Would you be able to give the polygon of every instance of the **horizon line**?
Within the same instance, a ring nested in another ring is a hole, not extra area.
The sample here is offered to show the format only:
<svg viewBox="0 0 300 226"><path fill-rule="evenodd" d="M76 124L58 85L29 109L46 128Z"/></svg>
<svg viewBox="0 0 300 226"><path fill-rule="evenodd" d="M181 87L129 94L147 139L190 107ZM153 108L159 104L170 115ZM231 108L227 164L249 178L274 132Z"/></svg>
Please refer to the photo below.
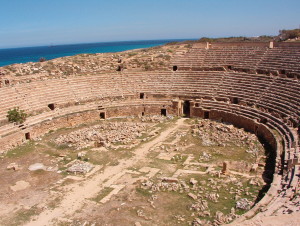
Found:
<svg viewBox="0 0 300 226"><path fill-rule="evenodd" d="M167 38L165 39L161 39L137 40L128 40L110 41L90 42L69 43L61 44L56 44L52 43L48 44L33 46L23 46L7 47L3 47L5 48L0 47L0 50L16 49L21 48L33 48L44 47L48 47L53 46L53 47L57 46L70 45L90 44L105 43L109 43L126 42L136 42L153 41L170 41L175 40L173 41L179 40L183 41L190 40L197 40L200 38Z"/></svg>

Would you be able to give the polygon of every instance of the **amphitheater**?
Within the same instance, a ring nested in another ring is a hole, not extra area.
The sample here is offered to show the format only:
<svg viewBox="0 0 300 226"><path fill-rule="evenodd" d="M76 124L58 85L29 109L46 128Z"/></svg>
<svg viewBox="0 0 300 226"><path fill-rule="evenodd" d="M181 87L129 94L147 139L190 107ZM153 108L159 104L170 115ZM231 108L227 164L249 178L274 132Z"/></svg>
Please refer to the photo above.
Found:
<svg viewBox="0 0 300 226"><path fill-rule="evenodd" d="M101 120L105 122L115 118L136 118L163 116L172 121L173 125L151 140L145 139L143 150L149 149L179 127L186 120L203 120L207 123L216 122L226 125L232 125L256 136L266 149L265 163L261 169L261 174L270 173L266 194L249 210L229 221L222 221L222 217L211 223L198 219L189 222L183 221L178 216L176 222L180 225L217 225L227 223L234 225L299 225L299 180L300 166L299 162L300 106L300 43L277 42L221 43L201 43L168 45L147 51L139 50L135 52L85 56L81 56L81 62L85 61L85 66L70 63L72 56L47 62L16 65L0 68L0 152L2 156L1 170L5 176L3 182L15 177L15 182L23 179L21 175L16 178L18 173L27 171L31 156L22 169L15 172L6 170L7 166L13 162L18 162L18 158L7 159L6 155L32 141L37 142L44 136L67 127L73 127ZM116 176L112 172L117 169L124 174L125 169L134 176L133 168L129 169L125 159L89 176L90 180L70 190L56 207L44 208L22 223L30 225L48 225L58 219L66 225L105 225L86 221L81 224L67 223L69 218L86 204L86 200L103 188L101 184L107 183ZM29 187L18 193L8 189L11 184L3 186L1 193L0 215L7 216L18 208L23 197L34 200L37 187L36 181L31 185L32 193ZM9 123L6 117L8 110L15 107L25 110L29 116L23 124ZM146 218L141 209L138 213L140 220L134 219L120 225L160 225ZM46 173L36 177L49 184L43 188L43 192L64 176L57 175L46 179ZM147 67L139 68L139 63L129 64L129 58L121 55L128 54L132 57L144 56ZM121 186L112 182L115 193L110 193L110 196L116 195L126 184ZM109 68L96 63L98 57L104 57ZM86 190L78 196L72 196L72 191L80 188ZM51 64L56 70L43 71L39 68ZM138 162L144 153L138 152L132 158ZM27 203L27 210L43 200L35 200L33 205ZM119 205L116 211L120 211L128 204L124 202ZM166 64L156 62L156 56L160 56ZM177 179L167 175L171 182L178 183ZM153 167L144 172L155 174ZM8 202L19 196L19 201ZM106 221L106 225L117 225ZM36 72L27 74L26 70ZM168 225L165 221L162 225Z"/></svg>

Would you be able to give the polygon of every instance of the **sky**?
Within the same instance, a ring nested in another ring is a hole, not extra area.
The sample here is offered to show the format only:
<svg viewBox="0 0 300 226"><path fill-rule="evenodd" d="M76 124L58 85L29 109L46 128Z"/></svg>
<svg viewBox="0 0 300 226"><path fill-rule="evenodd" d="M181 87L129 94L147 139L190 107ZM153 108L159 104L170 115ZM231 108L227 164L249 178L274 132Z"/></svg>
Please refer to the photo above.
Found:
<svg viewBox="0 0 300 226"><path fill-rule="evenodd" d="M141 40L176 39L197 39L203 37L253 36L266 35L277 35L280 29L290 29L299 28L300 22L300 0L151 0L61 0L0 0L0 48L4 48L34 46L97 42Z"/></svg>

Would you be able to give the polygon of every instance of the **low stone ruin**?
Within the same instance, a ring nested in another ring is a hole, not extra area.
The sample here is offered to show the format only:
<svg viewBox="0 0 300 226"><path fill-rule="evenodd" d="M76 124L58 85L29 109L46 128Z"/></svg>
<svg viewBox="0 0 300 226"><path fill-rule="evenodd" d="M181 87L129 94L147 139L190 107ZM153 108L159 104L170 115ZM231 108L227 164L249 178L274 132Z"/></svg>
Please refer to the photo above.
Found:
<svg viewBox="0 0 300 226"><path fill-rule="evenodd" d="M75 163L74 161L70 167L68 167L67 172L73 173L78 174L76 173L84 174L89 172L95 167L92 164L84 161L76 160Z"/></svg>
<svg viewBox="0 0 300 226"><path fill-rule="evenodd" d="M147 127L147 123L123 122L105 122L98 125L78 130L65 135L62 135L55 139L55 143L58 145L68 145L69 147L73 147L77 150L88 147L96 146L97 147L103 146L107 147L111 144L130 144L135 139L142 136L145 131L146 131Z"/></svg>

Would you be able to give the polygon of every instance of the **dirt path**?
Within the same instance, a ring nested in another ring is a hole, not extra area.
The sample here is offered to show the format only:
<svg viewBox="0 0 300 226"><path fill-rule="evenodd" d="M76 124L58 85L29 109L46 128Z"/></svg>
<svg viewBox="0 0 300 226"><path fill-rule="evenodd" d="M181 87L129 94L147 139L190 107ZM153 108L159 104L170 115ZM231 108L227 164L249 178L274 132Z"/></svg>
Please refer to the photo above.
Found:
<svg viewBox="0 0 300 226"><path fill-rule="evenodd" d="M124 160L120 160L119 164L115 166L110 166L106 167L102 173L99 173L84 181L83 182L72 185L70 191L66 194L64 194L64 198L58 207L54 209L50 210L49 209L44 211L30 222L24 225L32 226L36 226L51 225L55 224L55 220L64 219L68 219L68 216L72 216L75 211L81 209L85 203L85 200L95 197L104 187L114 183L118 179L125 169L132 166L138 162L144 159L146 155L153 146L160 142L164 141L168 135L177 129L184 124L184 119L178 119L174 127L167 129L154 139L144 144L136 150L135 149L134 155L132 158Z"/></svg>

